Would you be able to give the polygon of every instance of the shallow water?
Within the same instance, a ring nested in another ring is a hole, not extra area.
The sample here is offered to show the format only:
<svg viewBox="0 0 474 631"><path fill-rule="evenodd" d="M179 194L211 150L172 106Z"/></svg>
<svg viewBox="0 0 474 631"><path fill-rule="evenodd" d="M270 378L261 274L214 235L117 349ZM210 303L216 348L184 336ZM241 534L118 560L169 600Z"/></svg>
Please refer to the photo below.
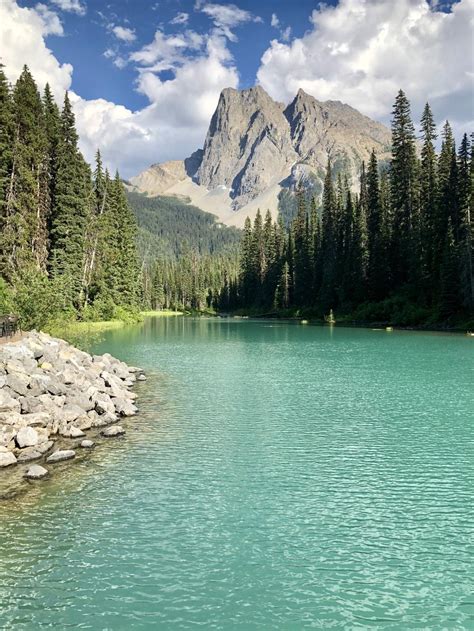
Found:
<svg viewBox="0 0 474 631"><path fill-rule="evenodd" d="M205 319L148 319L142 326L107 332L93 352L109 352L148 371L149 381L139 385L141 415L127 421L127 438L102 445L78 463L57 465L50 481L31 484L26 496L0 504L0 629L303 629L474 629L474 508L474 339L459 336L304 326L276 322Z"/></svg>

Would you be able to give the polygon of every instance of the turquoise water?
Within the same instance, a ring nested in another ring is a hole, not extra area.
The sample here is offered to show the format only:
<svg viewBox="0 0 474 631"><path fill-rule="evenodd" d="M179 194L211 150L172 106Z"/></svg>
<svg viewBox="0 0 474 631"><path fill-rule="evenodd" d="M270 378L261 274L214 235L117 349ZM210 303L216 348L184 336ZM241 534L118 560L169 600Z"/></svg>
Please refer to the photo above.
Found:
<svg viewBox="0 0 474 631"><path fill-rule="evenodd" d="M474 501L474 339L463 336L343 329L259 321L166 319L148 319L143 326L109 332L93 351L107 351L146 369L150 379L139 387L141 414L127 422L127 437L100 447L79 464L58 466L52 480L34 485L23 499L0 504L0 629L474 629Z"/></svg>

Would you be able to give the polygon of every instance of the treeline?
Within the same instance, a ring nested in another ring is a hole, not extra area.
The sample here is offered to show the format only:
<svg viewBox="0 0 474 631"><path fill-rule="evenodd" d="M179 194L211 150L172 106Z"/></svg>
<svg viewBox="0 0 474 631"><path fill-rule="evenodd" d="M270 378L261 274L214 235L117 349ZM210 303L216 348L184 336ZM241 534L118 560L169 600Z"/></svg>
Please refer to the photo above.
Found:
<svg viewBox="0 0 474 631"><path fill-rule="evenodd" d="M362 165L359 192L353 194L347 177L340 176L334 181L329 160L325 179L321 207L313 199L308 201L303 190L297 191L298 211L287 231L282 222L274 223L269 213L264 220L259 212L253 224L247 219L242 239L240 272L238 278L221 291L221 309L295 310L309 309L322 315L333 309L361 320L393 321L399 324L416 324L424 322L451 322L464 316L471 317L474 310L473 250L474 174L474 145L465 134L457 151L449 122L444 125L439 155L435 152L436 128L430 107L426 104L421 121L421 151L410 115L410 105L404 93L399 91L394 105L392 123L392 156L388 168L380 169L374 152L367 167Z"/></svg>
<svg viewBox="0 0 474 631"><path fill-rule="evenodd" d="M14 86L10 86L0 65L0 311L19 310L25 327L42 324L64 314L69 318L103 319L112 317L120 310L135 311L141 298L140 271L136 249L137 226L118 173L112 178L102 165L99 152L93 173L78 148L78 139L72 107L67 92L60 111L47 84L42 95L26 65Z"/></svg>
<svg viewBox="0 0 474 631"><path fill-rule="evenodd" d="M234 253L214 254L206 254L202 255L192 250L182 254L179 259L171 259L157 260L147 267L144 273L144 299L151 309L171 309L202 312L218 310L221 297L230 286L232 278L236 278L239 268L237 248Z"/></svg>

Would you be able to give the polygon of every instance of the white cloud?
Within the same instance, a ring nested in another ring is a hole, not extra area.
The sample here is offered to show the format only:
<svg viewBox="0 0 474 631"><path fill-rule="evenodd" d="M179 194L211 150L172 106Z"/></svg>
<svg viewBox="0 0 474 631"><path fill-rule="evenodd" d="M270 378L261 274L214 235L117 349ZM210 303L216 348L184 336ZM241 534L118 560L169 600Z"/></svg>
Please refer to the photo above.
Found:
<svg viewBox="0 0 474 631"><path fill-rule="evenodd" d="M42 3L38 3L35 7L35 11L41 19L43 23L43 36L52 35L62 36L64 33L62 24L60 19L58 15L48 7Z"/></svg>
<svg viewBox="0 0 474 631"><path fill-rule="evenodd" d="M135 30L127 27L119 26L113 26L111 30L116 37L120 40L129 43L133 42L136 38Z"/></svg>
<svg viewBox="0 0 474 631"><path fill-rule="evenodd" d="M77 14L81 16L85 15L86 11L86 7L85 4L81 4L80 0L52 0L50 1L64 11L68 12L72 12Z"/></svg>
<svg viewBox="0 0 474 631"><path fill-rule="evenodd" d="M280 22L279 19L275 13L272 13L271 20L271 26L275 28L277 28L280 26Z"/></svg>
<svg viewBox="0 0 474 631"><path fill-rule="evenodd" d="M282 40L286 42L290 40L292 31L292 29L290 25L283 30L281 32L281 36Z"/></svg>
<svg viewBox="0 0 474 631"><path fill-rule="evenodd" d="M288 45L274 39L262 57L257 80L273 97L286 102L293 98L300 87L320 100L332 99L345 101L369 116L387 121L395 95L400 88L404 89L412 103L414 115L418 116L425 101L429 100L438 118L451 118L454 124L467 124L472 119L473 71L473 18L474 0L463 0L453 5L450 13L439 12L425 0L371 0L341 0L337 6L321 5L311 16L312 30Z"/></svg>
<svg viewBox="0 0 474 631"><path fill-rule="evenodd" d="M169 22L172 24L185 24L188 22L189 18L189 14L185 12L180 12Z"/></svg>
<svg viewBox="0 0 474 631"><path fill-rule="evenodd" d="M113 47L104 50L105 57L113 59L116 65L133 62L138 64L138 88L149 98L149 105L135 113L124 106L102 99L86 100L71 90L72 65L60 64L45 43L45 37L51 34L54 22L47 20L43 9L20 8L14 0L0 0L0 40L2 44L2 58L8 78L13 82L19 77L24 63L28 64L41 90L49 82L59 103L63 101L65 89L69 89L75 113L81 148L87 160L92 163L96 149L100 148L106 165L113 171L118 167L124 178L133 175L155 162L183 158L202 145L211 117L223 87L238 87L238 74L223 37L216 32L203 36L188 30L180 36L167 36L158 31L152 42L126 59L119 57ZM157 73L164 68L172 71L172 78L162 81Z"/></svg>
<svg viewBox="0 0 474 631"><path fill-rule="evenodd" d="M219 33L223 35L231 41L235 42L238 39L231 29L248 22L263 22L259 16L255 16L249 11L241 9L233 4L227 4L225 5L213 3L204 3L200 0L196 1L195 8L210 17Z"/></svg>
<svg viewBox="0 0 474 631"><path fill-rule="evenodd" d="M21 73L24 63L28 65L40 89L42 89L48 81L58 101L63 101L64 91L70 88L73 68L69 63L61 64L46 45L45 37L52 34L62 34L62 30L51 16L47 20L43 8L23 8L18 6L14 0L0 0L0 24L1 60L4 65L6 74L10 81L15 81Z"/></svg>

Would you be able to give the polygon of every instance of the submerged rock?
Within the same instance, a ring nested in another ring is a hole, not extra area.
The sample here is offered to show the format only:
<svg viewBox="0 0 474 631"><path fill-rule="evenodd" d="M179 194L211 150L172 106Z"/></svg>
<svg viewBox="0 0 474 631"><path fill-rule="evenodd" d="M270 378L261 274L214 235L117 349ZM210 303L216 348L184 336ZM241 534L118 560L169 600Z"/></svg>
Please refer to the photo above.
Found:
<svg viewBox="0 0 474 631"><path fill-rule="evenodd" d="M52 455L47 458L47 462L53 463L71 459L75 457L76 454L74 450L59 450L55 452Z"/></svg>
<svg viewBox="0 0 474 631"><path fill-rule="evenodd" d="M83 440L80 444L80 447L83 448L89 449L93 447L94 447L95 443L91 440L85 439L87 440Z"/></svg>
<svg viewBox="0 0 474 631"><path fill-rule="evenodd" d="M48 470L40 465L35 464L35 465L30 466L25 474L25 478L34 480L43 478L48 475Z"/></svg>
<svg viewBox="0 0 474 631"><path fill-rule="evenodd" d="M122 426L118 425L113 425L109 427L108 427L101 432L102 437L108 437L106 438L120 436L125 434L125 431Z"/></svg>
<svg viewBox="0 0 474 631"><path fill-rule="evenodd" d="M17 463L17 459L13 453L9 451L4 451L0 449L0 468L3 468Z"/></svg>

